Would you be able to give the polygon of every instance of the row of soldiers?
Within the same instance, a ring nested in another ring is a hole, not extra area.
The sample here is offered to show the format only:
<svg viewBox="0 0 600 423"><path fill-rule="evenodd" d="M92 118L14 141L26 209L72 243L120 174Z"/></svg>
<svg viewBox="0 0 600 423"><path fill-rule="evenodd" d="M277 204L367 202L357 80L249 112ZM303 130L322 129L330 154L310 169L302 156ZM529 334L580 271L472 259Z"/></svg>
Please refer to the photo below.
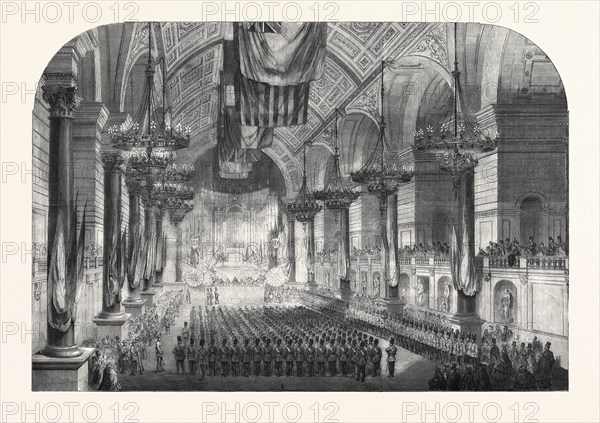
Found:
<svg viewBox="0 0 600 423"><path fill-rule="evenodd" d="M185 363L191 374L200 373L201 379L207 375L214 376L273 376L352 376L360 381L364 381L367 373L377 377L381 375L382 360L387 363L388 377L393 377L397 351L394 339L390 341L390 346L385 349L385 359L378 340L354 329L303 307L266 307L236 308L222 307L217 310L209 309L206 314L200 313L207 322L207 332L202 334L198 345L193 336L187 345L184 337L188 332L186 324L173 350L177 372L187 373ZM205 342L205 335L209 340L209 346ZM218 347L216 341L222 338Z"/></svg>

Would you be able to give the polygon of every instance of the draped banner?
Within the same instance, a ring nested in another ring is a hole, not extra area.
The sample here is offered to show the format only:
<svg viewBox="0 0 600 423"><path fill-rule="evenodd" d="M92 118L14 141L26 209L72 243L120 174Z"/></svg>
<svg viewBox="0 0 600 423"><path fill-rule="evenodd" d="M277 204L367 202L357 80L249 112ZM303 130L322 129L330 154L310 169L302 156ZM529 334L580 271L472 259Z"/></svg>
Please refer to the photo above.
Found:
<svg viewBox="0 0 600 423"><path fill-rule="evenodd" d="M263 127L277 127L299 125L307 123L310 82L322 77L325 63L327 32L327 24L311 22L302 23L246 23L240 24L237 31L239 47L240 89L240 116L242 124Z"/></svg>
<svg viewBox="0 0 600 423"><path fill-rule="evenodd" d="M385 224L386 240L389 247L383 251L386 256L386 268L387 272L386 276L388 279L387 283L391 287L395 287L398 285L397 262L397 246L395 241L397 236L397 226L393 223L397 221L396 210L392 208L396 207L396 203L388 200L387 213L388 215ZM396 196L391 196L388 198L396 198Z"/></svg>
<svg viewBox="0 0 600 423"><path fill-rule="evenodd" d="M132 290L137 289L140 285L140 278L141 272L139 263L143 261L143 253L141 233L138 228L137 234L130 234L130 239L129 256L127 264L127 276L129 288Z"/></svg>
<svg viewBox="0 0 600 423"><path fill-rule="evenodd" d="M464 173L461 177L457 198L458 202L457 215L452 226L451 253L451 266L454 288L468 296L474 296L479 290L474 261L474 173L472 170Z"/></svg>
<svg viewBox="0 0 600 423"><path fill-rule="evenodd" d="M348 249L346 234L348 230L348 224L347 215L345 211L341 210L339 211L338 226L338 251L337 266L338 278L341 278L345 280L349 280L349 275L350 263L346 254Z"/></svg>
<svg viewBox="0 0 600 423"><path fill-rule="evenodd" d="M242 76L240 82L240 114L241 124L246 125L251 125L263 127L280 127L306 124L308 113L308 105L310 90L310 82L300 83L296 85L278 86L255 81Z"/></svg>
<svg viewBox="0 0 600 423"><path fill-rule="evenodd" d="M70 227L67 236L65 236L65 222L64 209L59 210L55 235L52 248L48 270L48 290L51 294L48 298L47 316L48 324L57 331L65 333L76 320L76 307L79 282L83 275L84 268L83 264L85 249L85 227L86 205L84 209L82 223L78 238L77 233L77 221L76 206L73 206L73 210ZM78 204L76 199L74 204Z"/></svg>
<svg viewBox="0 0 600 423"><path fill-rule="evenodd" d="M241 74L254 81L280 86L287 86L307 82L321 78L324 68L327 37L327 24L315 22L296 23L292 22L261 24L255 23L243 23L238 26Z"/></svg>

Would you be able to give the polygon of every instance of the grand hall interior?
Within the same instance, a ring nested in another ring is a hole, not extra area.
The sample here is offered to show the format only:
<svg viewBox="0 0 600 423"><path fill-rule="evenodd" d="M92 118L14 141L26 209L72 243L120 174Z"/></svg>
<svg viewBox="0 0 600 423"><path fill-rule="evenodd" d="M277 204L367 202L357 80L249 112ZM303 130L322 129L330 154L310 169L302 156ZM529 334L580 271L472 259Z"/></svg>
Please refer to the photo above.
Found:
<svg viewBox="0 0 600 423"><path fill-rule="evenodd" d="M373 22L128 22L101 26L82 33L57 50L42 73L33 111L33 235L32 320L37 332L31 347L33 391L550 391L568 390L569 348L569 278L568 111L565 91L557 69L541 48L521 34L499 26L475 23Z"/></svg>

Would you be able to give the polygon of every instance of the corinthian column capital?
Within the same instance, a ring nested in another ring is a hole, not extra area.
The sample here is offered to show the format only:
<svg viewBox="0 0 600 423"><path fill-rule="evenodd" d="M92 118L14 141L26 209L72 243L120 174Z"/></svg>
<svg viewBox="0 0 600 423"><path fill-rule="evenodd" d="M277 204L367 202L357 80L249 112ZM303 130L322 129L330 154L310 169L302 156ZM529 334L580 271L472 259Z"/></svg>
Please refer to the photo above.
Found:
<svg viewBox="0 0 600 423"><path fill-rule="evenodd" d="M51 84L42 86L42 98L50 105L50 117L54 117L73 118L73 113L79 105L80 99L75 95L76 87L74 84L70 86L58 85Z"/></svg>

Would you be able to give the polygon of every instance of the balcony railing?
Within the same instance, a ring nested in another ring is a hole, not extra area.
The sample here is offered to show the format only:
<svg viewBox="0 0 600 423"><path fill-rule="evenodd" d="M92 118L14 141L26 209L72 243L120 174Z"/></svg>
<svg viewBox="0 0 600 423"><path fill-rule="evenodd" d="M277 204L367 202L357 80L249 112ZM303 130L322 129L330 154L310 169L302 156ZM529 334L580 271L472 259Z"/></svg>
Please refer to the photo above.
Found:
<svg viewBox="0 0 600 423"><path fill-rule="evenodd" d="M560 270L568 270L569 266L568 257L549 256L531 257L520 257L510 258L503 256L477 256L474 258L476 268L481 269L529 269ZM424 256L411 257L403 256L398 258L398 266L449 268L451 263L449 256L435 257L422 257ZM378 265L382 260L375 258L359 257L352 260L352 263L363 264L369 264Z"/></svg>

